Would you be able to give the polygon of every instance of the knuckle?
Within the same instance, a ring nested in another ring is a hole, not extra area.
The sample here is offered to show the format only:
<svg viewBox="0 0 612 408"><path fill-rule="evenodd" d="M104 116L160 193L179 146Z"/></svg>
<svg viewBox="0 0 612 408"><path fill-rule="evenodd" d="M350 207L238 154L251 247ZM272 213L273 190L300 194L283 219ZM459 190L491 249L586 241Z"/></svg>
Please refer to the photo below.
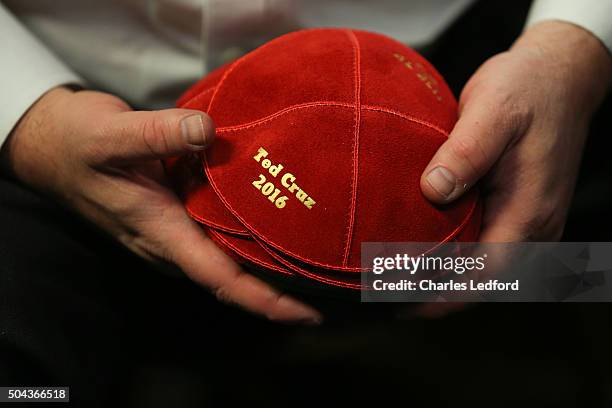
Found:
<svg viewBox="0 0 612 408"><path fill-rule="evenodd" d="M516 103L511 103L504 109L504 113L501 117L501 122L505 125L508 132L512 134L522 134L526 132L532 121L532 111L527 106Z"/></svg>
<svg viewBox="0 0 612 408"><path fill-rule="evenodd" d="M265 307L267 311L265 316L268 320L273 321L280 321L284 320L282 315L280 311L280 307L278 307L281 300L286 295L281 292L272 292L265 301Z"/></svg>
<svg viewBox="0 0 612 408"><path fill-rule="evenodd" d="M234 291L234 288L239 282L242 277L242 272L237 272L229 281L222 283L212 287L212 291L215 296L217 300L225 304L232 305L237 305L233 295Z"/></svg>
<svg viewBox="0 0 612 408"><path fill-rule="evenodd" d="M238 307L242 309L254 311L261 314L267 319L273 321L282 321L283 317L278 304L281 299L284 295L276 291L271 291L265 294L261 294L250 300L247 305L237 301L234 294L237 287L240 286L242 280L249 276L242 272L236 274L231 280L213 288L212 291L218 301L227 305Z"/></svg>
<svg viewBox="0 0 612 408"><path fill-rule="evenodd" d="M140 135L143 143L150 151L154 155L163 155L168 154L170 150L168 140L172 136L171 127L167 120L166 121L159 112L152 112L151 117L144 121L142 126Z"/></svg>
<svg viewBox="0 0 612 408"><path fill-rule="evenodd" d="M530 217L524 224L524 228L528 240L536 241L543 240L558 241L562 236L564 228L564 223L563 218L557 209L557 205L551 201L539 203L537 212Z"/></svg>
<svg viewBox="0 0 612 408"><path fill-rule="evenodd" d="M491 112L496 116L496 121L502 129L501 130L507 133L517 133L524 132L531 122L532 114L532 110L528 102L528 99L523 97L522 91L508 88L508 86L499 86L494 88L490 94L494 96L490 107L495 111Z"/></svg>
<svg viewBox="0 0 612 408"><path fill-rule="evenodd" d="M221 303L228 304L232 303L231 299L232 299L230 292L226 286L220 286L218 287L213 289L213 293L217 300L221 302Z"/></svg>
<svg viewBox="0 0 612 408"><path fill-rule="evenodd" d="M469 178L481 176L484 171L485 163L488 163L489 156L480 139L472 135L463 135L460 137L456 137L451 144L451 150L454 157L467 164L471 173L466 176Z"/></svg>

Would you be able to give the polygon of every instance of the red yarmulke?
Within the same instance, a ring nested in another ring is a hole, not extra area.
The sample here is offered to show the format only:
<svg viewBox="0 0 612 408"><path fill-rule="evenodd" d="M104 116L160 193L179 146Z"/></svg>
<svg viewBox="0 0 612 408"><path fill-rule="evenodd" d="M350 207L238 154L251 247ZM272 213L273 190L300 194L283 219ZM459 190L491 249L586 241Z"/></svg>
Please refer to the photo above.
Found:
<svg viewBox="0 0 612 408"><path fill-rule="evenodd" d="M192 217L209 229L209 235L236 259L269 274L290 279L297 276L327 285L360 289L360 251L362 242L420 242L475 241L479 233L480 213L478 194L475 188L455 203L444 206L434 206L420 192L420 176L431 158L448 136L457 119L457 103L444 80L422 56L400 43L382 35L349 29L315 29L292 33L278 38L205 77L182 96L178 103L180 107L206 111L216 123L217 140L194 165L186 158L168 161L167 168L182 190L187 210Z"/></svg>

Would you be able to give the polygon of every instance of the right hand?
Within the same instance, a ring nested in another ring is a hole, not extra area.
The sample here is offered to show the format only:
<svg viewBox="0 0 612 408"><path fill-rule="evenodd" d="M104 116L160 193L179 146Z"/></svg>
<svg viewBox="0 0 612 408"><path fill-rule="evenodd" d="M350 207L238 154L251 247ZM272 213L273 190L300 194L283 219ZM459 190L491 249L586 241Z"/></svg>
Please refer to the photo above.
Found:
<svg viewBox="0 0 612 408"><path fill-rule="evenodd" d="M169 262L181 268L191 279L211 289L220 300L233 303L272 320L315 324L321 322L321 316L316 310L275 289L244 271L206 236L201 228L188 217L181 202L170 188L160 159L201 151L213 141L214 125L207 115L199 111L176 109L153 111L134 111L122 100L109 94L87 91L73 92L65 88L56 88L45 94L24 116L12 133L5 147L10 165L18 179L37 190L51 195L96 224L138 255L155 262Z"/></svg>

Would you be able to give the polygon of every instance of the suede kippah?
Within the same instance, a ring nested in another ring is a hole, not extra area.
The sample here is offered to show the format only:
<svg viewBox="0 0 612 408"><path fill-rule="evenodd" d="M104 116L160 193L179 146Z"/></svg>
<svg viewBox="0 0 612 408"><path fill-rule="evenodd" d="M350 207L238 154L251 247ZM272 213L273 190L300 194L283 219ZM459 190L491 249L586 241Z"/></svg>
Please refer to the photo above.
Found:
<svg viewBox="0 0 612 408"><path fill-rule="evenodd" d="M453 204L434 206L420 192L420 177L431 158L448 136L457 119L457 103L445 81L423 57L397 41L375 33L346 29L314 29L291 33L278 38L203 78L180 98L177 106L207 112L216 123L216 142L194 163L193 158L170 159L165 166L180 190L188 213L206 228L209 236L238 261L250 268L290 280L359 289L361 269L360 251L362 242L419 242L476 241L480 226L479 194L474 188Z"/></svg>

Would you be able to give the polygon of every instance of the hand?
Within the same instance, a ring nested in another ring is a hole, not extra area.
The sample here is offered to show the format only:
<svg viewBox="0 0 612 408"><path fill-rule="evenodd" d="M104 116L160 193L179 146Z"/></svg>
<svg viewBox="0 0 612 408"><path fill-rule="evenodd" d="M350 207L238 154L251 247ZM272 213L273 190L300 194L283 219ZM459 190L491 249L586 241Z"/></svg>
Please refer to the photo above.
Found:
<svg viewBox="0 0 612 408"><path fill-rule="evenodd" d="M152 112L135 112L123 101L109 94L88 91L74 92L64 88L56 88L43 96L22 119L11 135L8 144L9 163L19 179L37 190L48 193L74 209L106 231L138 255L156 262L167 262L177 265L193 280L209 288L222 300L234 303L273 320L317 323L322 318L315 310L279 292L242 270L205 235L200 227L187 216L180 201L169 187L160 159L200 151L213 141L214 127L209 117L201 112L182 109L171 109Z"/></svg>
<svg viewBox="0 0 612 408"><path fill-rule="evenodd" d="M611 83L612 59L600 41L584 30L569 23L545 22L536 25L526 31L509 51L495 56L485 62L466 84L459 101L459 120L446 143L440 148L422 175L421 186L424 195L433 202L441 204L452 202L479 181L484 204L483 225L480 240L484 242L504 242L560 239L576 180L583 147L591 117L603 99ZM464 303L426 303L411 313L422 317L437 318L466 307Z"/></svg>
<svg viewBox="0 0 612 408"><path fill-rule="evenodd" d="M540 240L551 241L560 239L576 180L583 148L591 117L604 98L612 78L612 59L606 49L592 34L572 24L560 22L545 22L533 26L524 33L509 51L495 56L484 63L468 82L459 99L460 118L448 140L438 151L422 175L421 186L424 195L433 202L443 204L455 200L482 178L481 189L484 202L483 227L480 241L497 242Z"/></svg>

